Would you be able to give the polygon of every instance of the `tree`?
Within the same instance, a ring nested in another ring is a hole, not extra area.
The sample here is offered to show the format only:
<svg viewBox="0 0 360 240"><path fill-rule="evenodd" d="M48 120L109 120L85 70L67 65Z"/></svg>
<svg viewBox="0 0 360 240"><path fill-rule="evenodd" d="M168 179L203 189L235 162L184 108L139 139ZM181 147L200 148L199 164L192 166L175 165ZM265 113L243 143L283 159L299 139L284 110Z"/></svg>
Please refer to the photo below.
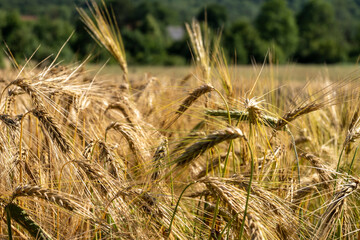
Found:
<svg viewBox="0 0 360 240"><path fill-rule="evenodd" d="M171 43L167 50L167 53L173 56L177 56L183 59L182 62L185 63L185 62L190 63L192 60L192 56L191 52L189 48L190 39L189 39L188 35L182 39Z"/></svg>
<svg viewBox="0 0 360 240"><path fill-rule="evenodd" d="M2 43L0 46L0 68L3 68L5 66L4 59L4 47ZM5 24L6 12L2 10L0 10L0 29L2 29L3 28ZM3 37L1 31L0 32L0 41L3 42Z"/></svg>
<svg viewBox="0 0 360 240"><path fill-rule="evenodd" d="M348 57L354 60L358 58L357 53L359 49L358 46L359 41L358 30L358 26L359 22L358 20L360 16L360 11L359 7L354 0L333 0L333 4L335 12L336 23L340 33L342 45L343 48L349 51Z"/></svg>
<svg viewBox="0 0 360 240"><path fill-rule="evenodd" d="M76 57L80 59L86 58L89 54L91 54L93 49L98 47L97 43L94 41L86 29L83 22L81 21L79 17L74 20L74 23L75 33L73 37L73 41L70 41L70 45L74 53L76 53Z"/></svg>
<svg viewBox="0 0 360 240"><path fill-rule="evenodd" d="M359 16L360 18L360 12L359 8L353 0L333 0L334 12L336 20L336 22L342 35L346 41L350 41L355 37L358 21Z"/></svg>
<svg viewBox="0 0 360 240"><path fill-rule="evenodd" d="M133 14L135 8L131 0L108 0L106 3L109 9L109 13L113 12L116 20L119 27L122 27L131 22L131 17Z"/></svg>
<svg viewBox="0 0 360 240"><path fill-rule="evenodd" d="M321 63L325 62L332 63L344 60L347 54L344 48L342 48L341 43L340 33L336 26L334 14L334 10L331 4L322 0L309 0L304 6L297 18L300 36L301 36L298 48L297 57L299 62L306 62Z"/></svg>
<svg viewBox="0 0 360 240"><path fill-rule="evenodd" d="M6 43L14 56L18 60L22 60L31 55L36 48L36 38L32 32L32 22L25 22L21 20L20 15L18 11L11 11L6 14L4 23L1 29L3 39Z"/></svg>
<svg viewBox="0 0 360 240"><path fill-rule="evenodd" d="M35 54L36 59L40 61L53 54L57 53L63 44L64 44L71 34L73 27L67 22L60 19L52 20L46 17L43 17L38 20L35 25L33 30L38 40L38 45L41 45L36 55ZM73 56L73 53L69 43L63 49L60 56L60 59L70 61Z"/></svg>
<svg viewBox="0 0 360 240"><path fill-rule="evenodd" d="M217 4L209 4L200 10L196 18L200 21L207 21L208 25L212 28L216 29L220 28L224 26L227 20L227 12L225 7L221 5Z"/></svg>
<svg viewBox="0 0 360 240"><path fill-rule="evenodd" d="M236 20L231 26L225 33L224 40L229 52L229 56L236 56L236 63L246 64L251 63L251 60L262 61L266 53L266 47L265 42L261 40L258 33L254 27L246 20Z"/></svg>
<svg viewBox="0 0 360 240"><path fill-rule="evenodd" d="M267 0L262 6L259 14L255 22L256 27L259 33L261 38L276 46L280 49L287 58L293 55L296 50L298 42L298 30L293 12L287 7L285 0Z"/></svg>
<svg viewBox="0 0 360 240"><path fill-rule="evenodd" d="M360 24L358 21L357 25L354 30L355 32L354 36L351 43L351 47L349 51L349 56L350 60L355 61L358 63L360 59Z"/></svg>
<svg viewBox="0 0 360 240"><path fill-rule="evenodd" d="M157 1L153 2L147 1L145 1L141 3L134 9L131 20L133 22L141 24L141 22L145 19L147 15L151 15L152 16L163 25L167 25L172 24L177 21L176 20L177 16L177 12L172 9L167 8L167 7L160 2Z"/></svg>
<svg viewBox="0 0 360 240"><path fill-rule="evenodd" d="M141 64L150 64L161 65L164 61L166 57L166 48L167 46L166 39L158 21L150 14L148 14L143 21L139 28L131 31L126 29L122 32L125 48L129 54L126 56L130 56L130 60L134 61Z"/></svg>

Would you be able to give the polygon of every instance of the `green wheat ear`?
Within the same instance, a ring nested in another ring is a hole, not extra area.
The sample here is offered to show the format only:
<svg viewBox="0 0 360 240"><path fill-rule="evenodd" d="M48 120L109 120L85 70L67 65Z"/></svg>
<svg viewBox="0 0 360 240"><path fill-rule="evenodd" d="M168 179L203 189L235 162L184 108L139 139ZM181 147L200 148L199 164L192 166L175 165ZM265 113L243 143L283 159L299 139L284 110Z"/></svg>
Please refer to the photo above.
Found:
<svg viewBox="0 0 360 240"><path fill-rule="evenodd" d="M8 224L10 223L10 219L11 219L18 223L22 228L26 229L29 234L35 239L40 240L52 240L51 236L42 229L27 213L26 211L16 204L12 203L9 203L5 208L5 209L8 214ZM11 240L11 233L9 232L9 237ZM9 227L10 232L11 228L12 227Z"/></svg>
<svg viewBox="0 0 360 240"><path fill-rule="evenodd" d="M271 116L266 115L262 115L258 122L261 124L267 126L271 128L276 128L279 121L279 119ZM231 111L230 112L230 117L235 120L242 121L249 121L249 113L245 111L233 110ZM216 110L208 109L204 111L207 116L222 117L227 118L229 113L225 110ZM281 128L279 129L282 130L287 131L289 127L285 126Z"/></svg>

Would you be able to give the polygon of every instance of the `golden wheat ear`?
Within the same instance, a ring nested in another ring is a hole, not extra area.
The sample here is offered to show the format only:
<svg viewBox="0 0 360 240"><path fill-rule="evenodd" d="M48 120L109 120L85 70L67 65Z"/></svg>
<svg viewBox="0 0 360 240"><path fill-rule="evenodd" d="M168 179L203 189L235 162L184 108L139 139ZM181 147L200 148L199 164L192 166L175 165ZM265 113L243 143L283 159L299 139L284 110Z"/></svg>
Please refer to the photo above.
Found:
<svg viewBox="0 0 360 240"><path fill-rule="evenodd" d="M89 30L92 37L100 44L107 49L112 56L117 60L124 74L124 79L130 86L128 79L128 69L125 50L123 43L122 37L114 16L111 16L108 10L104 1L102 0L103 9L101 9L94 0L92 0L90 9L92 17L83 9L77 9L80 15L82 20Z"/></svg>
<svg viewBox="0 0 360 240"><path fill-rule="evenodd" d="M48 133L51 138L60 148L64 153L68 153L71 148L69 143L65 136L64 137L62 133L60 130L59 126L56 122L54 118L44 109L46 108L36 108L32 110L31 111L31 112L42 124L44 128Z"/></svg>
<svg viewBox="0 0 360 240"><path fill-rule="evenodd" d="M262 234L262 233L259 228L257 219L251 213L247 213L247 215L246 215L249 227L250 235L251 240L263 240L264 238Z"/></svg>
<svg viewBox="0 0 360 240"><path fill-rule="evenodd" d="M152 174L151 179L154 180L155 180L161 177L161 173L164 163L165 157L167 156L168 144L168 140L167 138L163 138L156 150L154 154L153 159L154 171Z"/></svg>
<svg viewBox="0 0 360 240"><path fill-rule="evenodd" d="M334 231L336 224L341 217L344 206L348 196L355 192L359 188L359 183L357 180L343 185L335 194L331 202L326 209L322 215L319 222L316 230L314 239L323 240L328 239L332 231Z"/></svg>
<svg viewBox="0 0 360 240"><path fill-rule="evenodd" d="M333 174L331 173L332 171L329 166L325 165L325 164L322 159L312 154L308 153L304 153L300 155L310 162L315 169L318 173L322 184L327 187L331 186L330 185L331 180L335 179L334 178Z"/></svg>
<svg viewBox="0 0 360 240"><path fill-rule="evenodd" d="M316 111L326 106L326 104L324 103L318 103L312 102L310 103L305 105L288 111L279 119L275 128L277 130L279 130L283 128L289 123L293 121L299 117L306 114Z"/></svg>
<svg viewBox="0 0 360 240"><path fill-rule="evenodd" d="M12 195L11 199L13 200L16 198L24 196L27 197L36 197L55 204L58 205L63 208L70 211L74 211L76 208L76 204L74 204L72 200L59 193L49 189L42 188L38 186L24 185L25 186L20 186L16 187Z"/></svg>
<svg viewBox="0 0 360 240"><path fill-rule="evenodd" d="M345 140L343 144L344 148L347 147L352 143L356 142L356 140L360 138L360 122L359 111L358 107L360 106L357 106L357 108L353 116L349 125L349 126Z"/></svg>
<svg viewBox="0 0 360 240"><path fill-rule="evenodd" d="M205 84L193 90L188 96L182 103L172 118L163 124L163 129L166 130L178 119L182 116L194 102L203 95L210 92L214 90L214 87L209 84Z"/></svg>

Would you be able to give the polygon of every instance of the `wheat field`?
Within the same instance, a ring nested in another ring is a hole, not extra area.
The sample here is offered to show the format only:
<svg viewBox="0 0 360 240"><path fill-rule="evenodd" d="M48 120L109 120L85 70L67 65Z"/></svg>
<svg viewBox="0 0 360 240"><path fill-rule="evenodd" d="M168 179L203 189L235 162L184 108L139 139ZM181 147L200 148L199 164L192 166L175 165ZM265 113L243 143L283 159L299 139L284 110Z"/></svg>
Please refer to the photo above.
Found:
<svg viewBox="0 0 360 240"><path fill-rule="evenodd" d="M59 64L58 58L45 67L32 66L31 62L21 65L13 61L16 70L1 72L0 156L1 174L0 183L1 239L297 239L359 239L359 186L358 141L360 137L359 92L359 72L355 66L345 67L275 65L269 52L265 64L254 64L250 67L231 67L224 58L218 38L209 41L197 21L187 25L194 62L190 68L128 68L120 33L109 14L93 3L91 16L79 9L84 22L95 39L116 58L120 66L104 67L89 65L87 61L66 65Z"/></svg>

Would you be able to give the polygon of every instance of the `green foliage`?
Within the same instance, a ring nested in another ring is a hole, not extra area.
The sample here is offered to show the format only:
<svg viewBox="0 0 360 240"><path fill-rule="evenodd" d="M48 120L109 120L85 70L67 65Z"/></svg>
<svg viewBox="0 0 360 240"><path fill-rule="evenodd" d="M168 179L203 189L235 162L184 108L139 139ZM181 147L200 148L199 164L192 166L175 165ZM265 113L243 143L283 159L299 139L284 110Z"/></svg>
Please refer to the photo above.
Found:
<svg viewBox="0 0 360 240"><path fill-rule="evenodd" d="M208 6L214 4L220 5L226 8L228 15L228 20L233 21L239 18L239 16L245 17L251 20L256 17L257 14L261 5L265 0L211 0L193 1L195 0L163 0L160 2L169 9L175 9L179 13L179 17L178 22L189 22L193 17L197 15L204 6ZM160 0L146 0L146 2L153 3ZM142 2L145 0L132 0L135 2ZM296 2L305 0L293 0Z"/></svg>
<svg viewBox="0 0 360 240"><path fill-rule="evenodd" d="M360 26L359 22L357 27L356 25L356 31L355 36L354 36L352 45L351 49L349 53L349 58L353 61L359 62L360 58Z"/></svg>
<svg viewBox="0 0 360 240"><path fill-rule="evenodd" d="M225 36L225 46L227 46L230 56L234 56L235 61L240 64L246 64L251 63L251 60L262 61L267 51L265 41L261 40L259 35L255 28L246 20L238 20L232 24L230 28L226 31Z"/></svg>
<svg viewBox="0 0 360 240"><path fill-rule="evenodd" d="M322 0L310 0L304 7L299 14L297 20L299 27L300 39L297 56L300 62L310 62L321 63L326 62L331 63L345 60L346 56L346 51L341 40L336 36L339 36L339 32L336 26L334 10L331 4Z"/></svg>
<svg viewBox="0 0 360 240"><path fill-rule="evenodd" d="M6 13L4 11L0 10L0 29L1 29L7 24L5 23ZM5 64L4 63L4 49L2 48L0 48L0 68L4 68ZM0 38L3 42L2 32L0 30Z"/></svg>
<svg viewBox="0 0 360 240"><path fill-rule="evenodd" d="M156 1L155 2L143 1L143 2L139 4L131 14L132 15L131 20L136 23L136 22L140 22L144 20L144 17L148 15L152 15L155 19L165 25L172 24L176 22L177 12L173 10L168 8L160 2Z"/></svg>
<svg viewBox="0 0 360 240"><path fill-rule="evenodd" d="M78 18L77 18L74 23L74 27L75 33L73 37L71 42L69 44L78 58L80 59L84 57L87 57L88 55L93 53L93 49L98 46L97 45L92 39L85 28L83 22Z"/></svg>
<svg viewBox="0 0 360 240"><path fill-rule="evenodd" d="M58 53L53 51L59 49L64 44L71 34L74 28L68 22L58 19L52 21L46 17L40 19L36 23L33 30L34 34L35 34L39 44L37 44L41 46L35 56L35 59L38 60L44 59L49 56ZM71 61L73 54L71 48L68 43L64 48L61 53L60 58L67 61Z"/></svg>
<svg viewBox="0 0 360 240"><path fill-rule="evenodd" d="M323 36L329 33L334 26L335 21L334 10L331 4L325 1L321 0L310 0L303 8L300 12L297 18L298 26L299 24L300 35L305 34L309 37L314 38L318 38Z"/></svg>
<svg viewBox="0 0 360 240"><path fill-rule="evenodd" d="M183 58L183 63L186 59L187 64L188 62L189 64L192 59L192 56L190 51L189 50L189 45L190 39L187 37L183 39L182 40L173 42L168 48L167 50L168 54L178 56Z"/></svg>
<svg viewBox="0 0 360 240"><path fill-rule="evenodd" d="M166 46L163 45L162 39L159 39L156 33L148 33L144 34L137 30L135 31L123 31L124 39L127 43L126 48L129 57L128 61L131 63L146 64L152 64L159 65L163 64L166 57Z"/></svg>
<svg viewBox="0 0 360 240"><path fill-rule="evenodd" d="M118 25L121 27L125 26L125 25L130 23L132 20L134 9L135 8L131 1L132 0L109 0L105 2L107 3L106 4L112 13L113 12Z"/></svg>
<svg viewBox="0 0 360 240"><path fill-rule="evenodd" d="M21 14L28 15L43 15L47 13L49 13L49 9L54 8L59 8L59 6L65 7L67 8L66 12L74 12L75 10L74 8L76 5L85 4L85 1L81 0L30 0L32 1L26 0L10 0L12 1L4 0L0 0L0 9L6 10L7 11L17 9Z"/></svg>
<svg viewBox="0 0 360 240"><path fill-rule="evenodd" d="M210 4L210 5L203 7L199 12L196 18L200 21L207 21L208 25L213 28L216 29L220 28L224 26L227 20L227 12L225 7L219 4Z"/></svg>
<svg viewBox="0 0 360 240"><path fill-rule="evenodd" d="M257 29L262 39L276 45L280 52L287 57L291 56L295 51L297 46L298 40L298 30L293 12L288 8L285 0L270 0L264 3L258 16L255 23Z"/></svg>
<svg viewBox="0 0 360 240"><path fill-rule="evenodd" d="M293 60L304 63L329 63L345 61L356 61L360 53L360 0L243 0L206 0L202 1L184 0L107 0L108 11L114 14L117 23L124 37L124 43L128 56L129 62L133 64L180 64L189 63L192 58L188 45L188 38L177 40L172 39L167 31L168 26L183 26L185 20L189 22L195 15L200 21L205 19L205 11L208 24L214 30L222 29L225 52L230 59L238 63L249 64L253 61L262 62L269 49L274 55L274 61L281 63ZM0 0L0 40L8 45L17 60L22 61L31 55L40 44L41 46L33 60L40 61L51 54L55 55L74 29L75 34L63 50L60 59L66 61L81 60L89 55L93 55L92 61L101 61L108 60L110 56L104 49L100 48L88 34L74 7L88 8L84 0L16 0L10 1ZM1 48L6 49L5 45L1 43ZM0 52L0 67L2 57Z"/></svg>
<svg viewBox="0 0 360 240"><path fill-rule="evenodd" d="M27 231L33 238L41 240L50 240L52 239L49 234L42 229L27 213L26 211L16 204L12 203L9 203L5 208L5 210L8 214L8 219L6 220L10 221L10 218L20 225L23 228L27 230ZM9 229L11 232L11 227Z"/></svg>
<svg viewBox="0 0 360 240"><path fill-rule="evenodd" d="M32 32L32 27L31 23L26 23L21 20L20 15L18 11L12 11L7 13L5 17L4 25L1 29L1 33L3 40L8 46L14 56L17 60L23 59L29 57L36 48L34 41L35 37Z"/></svg>

